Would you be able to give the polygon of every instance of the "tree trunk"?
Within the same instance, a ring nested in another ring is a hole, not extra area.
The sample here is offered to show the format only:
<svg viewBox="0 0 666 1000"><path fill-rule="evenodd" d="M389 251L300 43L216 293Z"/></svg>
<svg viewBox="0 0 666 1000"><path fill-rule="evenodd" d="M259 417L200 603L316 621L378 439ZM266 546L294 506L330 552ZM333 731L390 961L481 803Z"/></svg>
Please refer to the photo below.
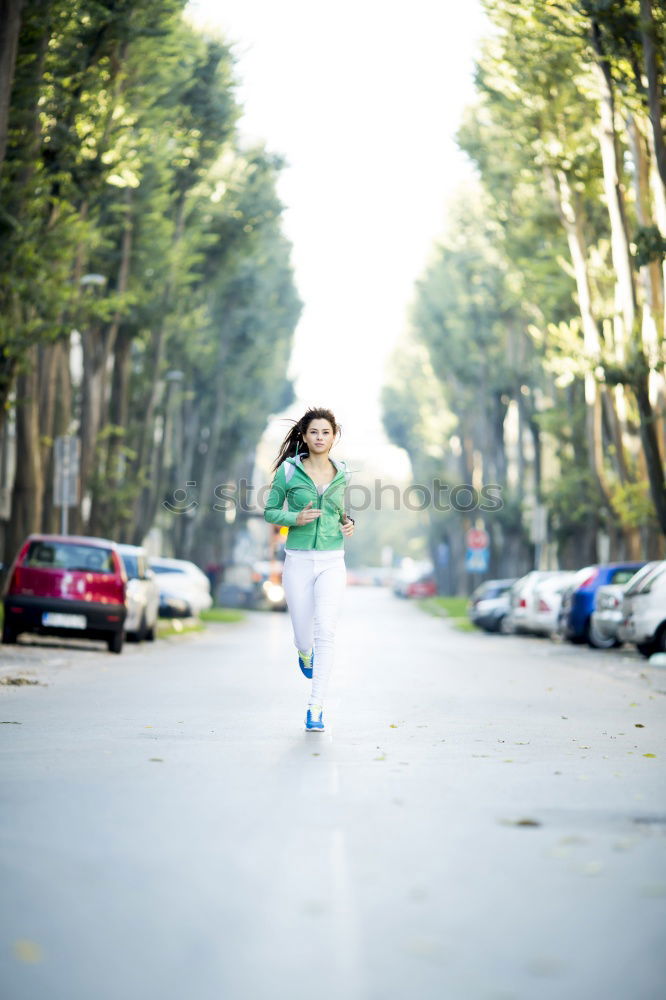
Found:
<svg viewBox="0 0 666 1000"><path fill-rule="evenodd" d="M654 225L655 221L652 210L650 183L650 147L646 137L636 118L630 114L627 124L631 151L634 164L634 185L636 212L639 225L646 228ZM646 301L650 311L655 335L658 341L664 320L664 295L663 274L658 260L654 260L641 268L641 277ZM653 344L645 344L646 348L653 349Z"/></svg>
<svg viewBox="0 0 666 1000"><path fill-rule="evenodd" d="M7 529L4 558L5 563L11 563L26 535L41 530L43 482L39 438L39 397L37 351L35 346L28 351L26 368L17 378L16 417L16 450L18 458L12 497L12 516Z"/></svg>
<svg viewBox="0 0 666 1000"><path fill-rule="evenodd" d="M38 101L51 29L49 18L49 0L31 0L23 12L24 25L30 19L32 29L21 52L25 67L21 81L24 94L21 102L12 111L12 119L17 135L16 142L7 149L5 133L5 162L9 151L14 173L6 194L3 209L6 219L12 219L19 232L32 203L29 188L37 162L40 139L40 109ZM11 394L21 355L0 346L0 428L6 417L6 405ZM0 301L0 311L9 333L9 342L20 340L25 312L24 304L19 302L15 292L10 289L6 301ZM0 267L9 267L9 261L3 256Z"/></svg>
<svg viewBox="0 0 666 1000"><path fill-rule="evenodd" d="M653 13L652 0L640 0L640 14L641 36L646 74L648 85L648 106L653 135L655 154L657 166L662 184L666 190L666 144L664 140L662 121L662 96L663 88L658 67L656 38L657 30Z"/></svg>
<svg viewBox="0 0 666 1000"><path fill-rule="evenodd" d="M633 387L636 395L640 417L640 429L643 448L647 464L649 482L657 516L662 531L666 536L666 487L663 463L656 431L655 421L656 417L650 400L647 371L642 379L637 379Z"/></svg>
<svg viewBox="0 0 666 1000"><path fill-rule="evenodd" d="M69 339L62 339L53 344L55 376L54 407L51 428L52 437L54 441L56 437L69 434L72 420L72 400L71 377L69 365ZM60 524L60 510L53 505L54 450L50 447L43 467L44 479L42 530L46 532L58 532Z"/></svg>
<svg viewBox="0 0 666 1000"><path fill-rule="evenodd" d="M24 0L0 0L0 169L3 163L6 149L9 113L21 22L21 17Z"/></svg>
<svg viewBox="0 0 666 1000"><path fill-rule="evenodd" d="M623 190L621 182L620 152L615 122L615 102L614 85L610 68L602 45L601 36L597 23L593 21L591 28L592 44L597 58L594 63L600 88L600 119L598 133L602 158L604 187L611 228L611 247L613 267L617 280L619 304L625 331L619 330L616 336L617 343L626 345L633 333L636 308L636 296Z"/></svg>
<svg viewBox="0 0 666 1000"><path fill-rule="evenodd" d="M555 176L547 174L566 234L574 271L583 331L584 351L590 367L584 378L586 411L587 415L586 423L590 466L608 511L612 511L609 488L604 471L600 396L592 365L601 358L600 334L593 313L587 263L587 252L580 215L575 206L574 197L565 172L559 169Z"/></svg>

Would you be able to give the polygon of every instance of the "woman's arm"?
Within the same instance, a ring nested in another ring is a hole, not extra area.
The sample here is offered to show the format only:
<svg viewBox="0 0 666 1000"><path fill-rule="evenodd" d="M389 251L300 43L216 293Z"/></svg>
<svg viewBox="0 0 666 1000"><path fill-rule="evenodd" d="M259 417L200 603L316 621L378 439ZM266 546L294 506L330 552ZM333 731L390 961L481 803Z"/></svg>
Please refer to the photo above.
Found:
<svg viewBox="0 0 666 1000"><path fill-rule="evenodd" d="M287 494L284 468L282 464L276 472L269 495L266 501L264 513L264 519L269 523L291 527L296 525L299 512L284 510L283 506Z"/></svg>

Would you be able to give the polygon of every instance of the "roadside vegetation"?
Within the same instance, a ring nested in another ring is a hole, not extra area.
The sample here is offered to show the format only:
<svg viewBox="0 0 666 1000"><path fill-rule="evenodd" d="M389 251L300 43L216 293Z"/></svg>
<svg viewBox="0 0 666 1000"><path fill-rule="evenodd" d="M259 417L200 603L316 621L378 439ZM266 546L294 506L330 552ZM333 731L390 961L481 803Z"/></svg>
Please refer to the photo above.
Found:
<svg viewBox="0 0 666 1000"><path fill-rule="evenodd" d="M446 545L449 589L460 593L466 589L465 536L469 527L485 527L490 534L489 576L519 576L539 563L575 568L605 558L664 558L666 526L666 402L664 320L664 262L666 250L666 146L663 133L666 8L649 0L609 3L605 0L485 0L490 29L477 60L475 98L458 133L458 144L476 166L477 179L460 191L428 267L416 288L410 331L395 353L394 374L383 391L384 424L392 441L409 452L416 482L429 484L435 476L452 484L499 484L502 506L488 512L464 499L467 510L428 510L431 546Z"/></svg>
<svg viewBox="0 0 666 1000"><path fill-rule="evenodd" d="M77 434L81 442L80 505L72 511L69 530L138 544L157 525L168 549L202 564L211 559L210 531L234 533L236 527L213 509L215 486L249 474L255 447L270 413L282 411L294 394L285 373L301 305L296 293L276 186L282 166L280 158L264 147L240 142L233 53L225 40L194 29L183 16L186 0L8 0L6 34L0 53L0 449L3 473L4 562L8 564L26 533L57 530L59 514L52 501L54 440L58 435ZM196 504L174 504L174 492L196 482Z"/></svg>

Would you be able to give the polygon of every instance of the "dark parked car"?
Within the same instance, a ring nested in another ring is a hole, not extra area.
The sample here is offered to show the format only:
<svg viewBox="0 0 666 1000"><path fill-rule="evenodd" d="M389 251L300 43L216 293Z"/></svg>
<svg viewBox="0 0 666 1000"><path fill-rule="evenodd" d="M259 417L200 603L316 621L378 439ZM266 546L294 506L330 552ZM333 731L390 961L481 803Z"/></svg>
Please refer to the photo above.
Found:
<svg viewBox="0 0 666 1000"><path fill-rule="evenodd" d="M594 610L597 591L602 585L611 584L621 585L627 583L644 564L642 561L589 566L578 571L571 585L563 596L558 625L558 630L563 637L575 643L587 642L592 646L596 645L594 635L590 631L591 617Z"/></svg>
<svg viewBox="0 0 666 1000"><path fill-rule="evenodd" d="M473 592L468 603L468 617L472 623L489 632L497 632L502 630L502 624L510 608L510 592L512 585L516 582L514 577L510 579L490 580L480 584Z"/></svg>
<svg viewBox="0 0 666 1000"><path fill-rule="evenodd" d="M125 620L127 612L126 597L127 576L115 542L95 537L32 534L24 543L9 572L4 598L3 643L14 643L19 635L26 632L79 638L86 637L105 641L111 652L120 653L123 645Z"/></svg>

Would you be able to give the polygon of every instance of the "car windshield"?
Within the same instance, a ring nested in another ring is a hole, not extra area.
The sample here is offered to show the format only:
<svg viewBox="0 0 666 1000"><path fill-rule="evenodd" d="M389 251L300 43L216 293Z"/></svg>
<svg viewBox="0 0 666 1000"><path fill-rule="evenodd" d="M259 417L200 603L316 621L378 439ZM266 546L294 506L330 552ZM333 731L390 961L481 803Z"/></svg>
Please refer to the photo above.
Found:
<svg viewBox="0 0 666 1000"><path fill-rule="evenodd" d="M643 586L639 588L639 594L644 592L649 593L657 581L661 579L666 571L666 562L660 564L655 567L654 571L648 575L644 582Z"/></svg>
<svg viewBox="0 0 666 1000"><path fill-rule="evenodd" d="M634 577L636 572L635 568L628 569L618 569L611 577L610 582L615 585L622 585L627 583Z"/></svg>
<svg viewBox="0 0 666 1000"><path fill-rule="evenodd" d="M139 578L139 574L138 561L136 556L127 554L121 552L121 556L129 579L135 579Z"/></svg>
<svg viewBox="0 0 666 1000"><path fill-rule="evenodd" d="M47 541L33 541L30 546L23 562L24 567L33 568L92 572L110 574L115 573L115 568L112 551L101 547L59 541L55 542Z"/></svg>
<svg viewBox="0 0 666 1000"><path fill-rule="evenodd" d="M154 572L160 574L174 574L176 573L184 575L185 571L179 567L165 566L152 563L150 565Z"/></svg>
<svg viewBox="0 0 666 1000"><path fill-rule="evenodd" d="M632 578L630 583L625 592L626 596L631 596L634 594L643 592L651 580L653 574L658 571L662 563L658 562L650 562L636 572Z"/></svg>

